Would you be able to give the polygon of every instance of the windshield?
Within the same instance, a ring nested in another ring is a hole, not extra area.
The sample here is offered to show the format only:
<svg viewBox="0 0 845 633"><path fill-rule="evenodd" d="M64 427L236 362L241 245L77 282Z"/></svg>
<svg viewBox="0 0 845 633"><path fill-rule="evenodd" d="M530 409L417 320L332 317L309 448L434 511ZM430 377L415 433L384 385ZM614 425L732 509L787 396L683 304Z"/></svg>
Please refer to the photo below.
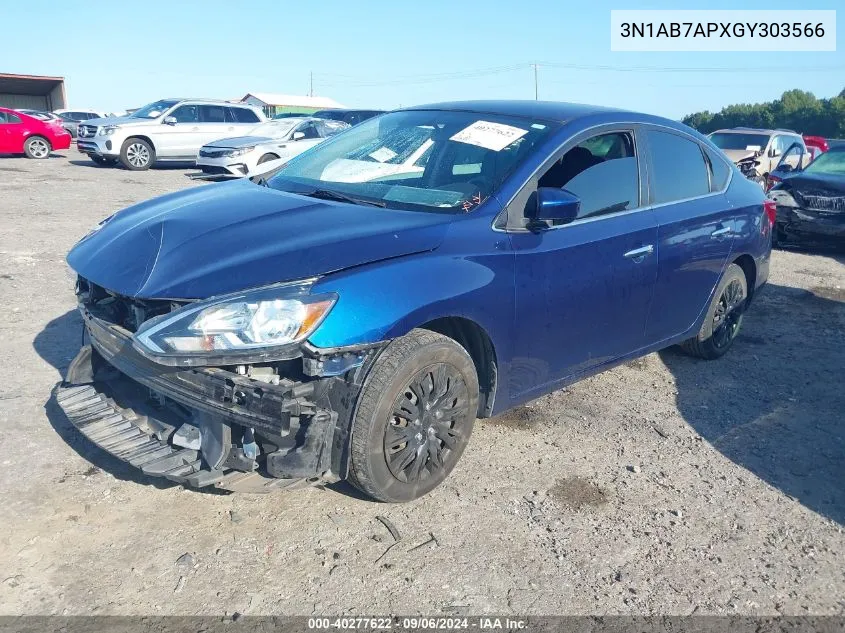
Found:
<svg viewBox="0 0 845 633"><path fill-rule="evenodd" d="M832 150L822 154L804 169L804 173L823 175L832 175L845 176L845 149L839 150Z"/></svg>
<svg viewBox="0 0 845 633"><path fill-rule="evenodd" d="M769 136L762 134L728 133L714 133L708 138L718 147L723 150L738 150L759 151L766 147L769 140Z"/></svg>
<svg viewBox="0 0 845 633"><path fill-rule="evenodd" d="M179 102L175 100L161 100L147 105L139 109L130 115L131 118L138 118L153 119L158 117L165 111L174 105Z"/></svg>
<svg viewBox="0 0 845 633"><path fill-rule="evenodd" d="M261 136L273 138L282 138L287 136L293 128L301 123L303 119L297 118L290 118L286 119L278 119L263 123L251 130L250 135L255 136Z"/></svg>
<svg viewBox="0 0 845 633"><path fill-rule="evenodd" d="M446 212L469 212L490 196L539 143L558 127L551 123L490 114L444 111L399 111L370 119L340 134L293 159L269 181L268 185L276 189L309 195L341 195L354 200L392 208Z"/></svg>

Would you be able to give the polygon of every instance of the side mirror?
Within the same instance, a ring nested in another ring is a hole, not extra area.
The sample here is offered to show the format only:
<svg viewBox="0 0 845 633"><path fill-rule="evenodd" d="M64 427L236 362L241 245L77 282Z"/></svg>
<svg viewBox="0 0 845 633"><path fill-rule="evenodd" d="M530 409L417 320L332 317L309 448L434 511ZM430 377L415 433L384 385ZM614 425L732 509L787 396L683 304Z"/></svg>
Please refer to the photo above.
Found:
<svg viewBox="0 0 845 633"><path fill-rule="evenodd" d="M775 148L771 148L769 152L769 156L772 157L776 157L780 155L781 155L781 151L779 149Z"/></svg>
<svg viewBox="0 0 845 633"><path fill-rule="evenodd" d="M292 136L292 140L296 141L305 138L305 133L301 131L295 131Z"/></svg>
<svg viewBox="0 0 845 633"><path fill-rule="evenodd" d="M580 199L567 190L547 187L541 187L530 197L528 205L528 216L531 224L545 223L545 221L554 221L564 224L570 223L577 218L580 208Z"/></svg>
<svg viewBox="0 0 845 633"><path fill-rule="evenodd" d="M168 116L164 118L163 123L169 125L173 125L177 124L178 121L177 121L176 117L172 116Z"/></svg>

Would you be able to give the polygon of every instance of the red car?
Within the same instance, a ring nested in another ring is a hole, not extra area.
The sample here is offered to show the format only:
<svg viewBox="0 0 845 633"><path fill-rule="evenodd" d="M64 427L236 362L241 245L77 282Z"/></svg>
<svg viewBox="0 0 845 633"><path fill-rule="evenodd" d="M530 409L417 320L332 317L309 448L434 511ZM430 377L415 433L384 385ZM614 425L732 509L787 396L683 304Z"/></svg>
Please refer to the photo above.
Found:
<svg viewBox="0 0 845 633"><path fill-rule="evenodd" d="M827 141L821 136L803 135L803 139L813 159L817 157L822 153L826 152L830 149Z"/></svg>
<svg viewBox="0 0 845 633"><path fill-rule="evenodd" d="M70 148L71 136L62 126L60 122L56 123L52 120L42 120L14 110L0 107L0 153L25 154L28 158L39 159L46 159L52 150L61 150Z"/></svg>

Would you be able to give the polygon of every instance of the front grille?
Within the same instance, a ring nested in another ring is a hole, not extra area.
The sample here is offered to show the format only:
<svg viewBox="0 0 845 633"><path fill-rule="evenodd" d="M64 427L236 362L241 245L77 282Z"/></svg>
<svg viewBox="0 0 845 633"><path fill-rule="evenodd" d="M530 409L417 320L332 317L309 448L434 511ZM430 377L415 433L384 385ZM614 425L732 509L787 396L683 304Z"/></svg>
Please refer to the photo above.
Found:
<svg viewBox="0 0 845 633"><path fill-rule="evenodd" d="M841 212L845 211L845 196L837 195L832 195L828 192L816 190L804 190L806 191L796 192L799 203L806 208L816 210L834 212Z"/></svg>
<svg viewBox="0 0 845 633"><path fill-rule="evenodd" d="M79 276L76 286L76 293L79 301L86 306L89 311L100 319L119 326L132 332L136 331L145 321L180 308L188 303L168 300L148 300L133 298L114 293Z"/></svg>
<svg viewBox="0 0 845 633"><path fill-rule="evenodd" d="M210 175L231 175L230 171L224 167L218 166L212 166L202 165L202 173Z"/></svg>
<svg viewBox="0 0 845 633"><path fill-rule="evenodd" d="M199 157L212 158L219 158L223 157L232 150L222 149L218 150L201 148L199 152Z"/></svg>
<svg viewBox="0 0 845 633"><path fill-rule="evenodd" d="M82 125L82 124L78 126L78 136L81 138L92 138L96 136L97 130L97 126L89 125Z"/></svg>

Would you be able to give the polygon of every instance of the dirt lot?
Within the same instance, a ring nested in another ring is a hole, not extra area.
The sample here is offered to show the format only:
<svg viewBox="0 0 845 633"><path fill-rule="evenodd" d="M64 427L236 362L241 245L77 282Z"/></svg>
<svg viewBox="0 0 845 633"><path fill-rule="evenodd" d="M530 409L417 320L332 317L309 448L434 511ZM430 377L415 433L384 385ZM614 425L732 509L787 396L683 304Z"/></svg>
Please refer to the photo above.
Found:
<svg viewBox="0 0 845 633"><path fill-rule="evenodd" d="M207 494L147 479L92 446L69 426L49 394L80 345L81 329L63 255L92 225L115 210L154 195L193 185L180 169L163 169L140 173L99 168L72 151L43 162L0 157L0 412L2 533L0 537L0 614L140 614L515 613L530 614L845 613L845 255L775 252L770 283L751 309L734 349L720 362L695 361L673 350L652 355L543 398L504 417L479 423L461 464L443 486L419 502L394 507L365 501L345 485L264 496ZM402 540L385 554L393 539L376 515L389 518Z"/></svg>

